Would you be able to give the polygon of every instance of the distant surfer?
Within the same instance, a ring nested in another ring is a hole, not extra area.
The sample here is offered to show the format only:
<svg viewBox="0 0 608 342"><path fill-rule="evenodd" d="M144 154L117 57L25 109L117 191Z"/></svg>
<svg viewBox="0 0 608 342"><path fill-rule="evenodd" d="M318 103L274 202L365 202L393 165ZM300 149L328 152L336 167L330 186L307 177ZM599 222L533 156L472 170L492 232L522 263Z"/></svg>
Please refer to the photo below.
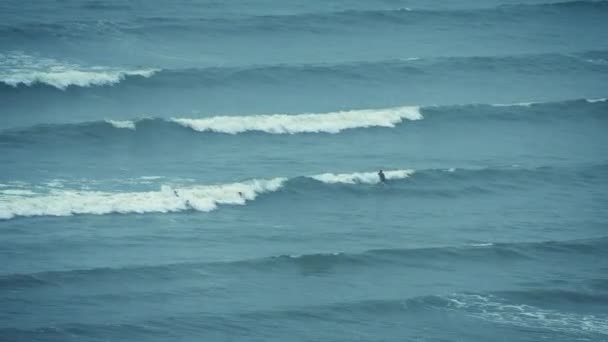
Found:
<svg viewBox="0 0 608 342"><path fill-rule="evenodd" d="M185 206L190 208L192 207L189 200L187 198L185 201ZM180 198L180 197L177 191L174 189L173 191L176 197L179 198Z"/></svg>
<svg viewBox="0 0 608 342"><path fill-rule="evenodd" d="M386 178L384 173L383 170L379 170L378 174L379 178L382 183L386 183Z"/></svg>

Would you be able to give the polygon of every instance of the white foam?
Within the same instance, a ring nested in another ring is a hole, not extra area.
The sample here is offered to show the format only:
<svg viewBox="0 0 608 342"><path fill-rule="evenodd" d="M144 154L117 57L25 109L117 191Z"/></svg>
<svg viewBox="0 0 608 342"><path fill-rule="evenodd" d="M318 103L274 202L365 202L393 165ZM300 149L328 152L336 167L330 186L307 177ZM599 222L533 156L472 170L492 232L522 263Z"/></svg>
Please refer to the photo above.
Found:
<svg viewBox="0 0 608 342"><path fill-rule="evenodd" d="M168 186L162 186L160 190L154 191L132 192L108 192L91 190L87 185L81 185L79 190L60 188L53 184L47 183L48 188L35 187L38 193L25 189L9 189L0 191L0 219L9 219L20 216L68 216L76 214L95 214L100 215L114 213L149 213L156 212L160 213L173 212L191 209L206 212L214 210L220 205L242 205L249 201L254 200L260 194L277 191L289 179L281 177L269 179L255 179L241 182L215 185L203 185L175 188ZM359 172L338 174L330 173L315 175L308 177L329 184L341 183L348 184L374 184L379 183L379 178L376 172ZM386 170L385 177L390 180L406 178L413 174L414 170ZM140 180L160 179L162 176L141 176Z"/></svg>
<svg viewBox="0 0 608 342"><path fill-rule="evenodd" d="M45 183L48 187L55 188L61 188L65 185L63 185L63 181L59 179L54 179L50 181Z"/></svg>
<svg viewBox="0 0 608 342"><path fill-rule="evenodd" d="M376 184L380 182L378 174L375 172L365 172L363 173L343 173L341 174L327 173L311 176L310 178L329 184L334 184L338 183L347 184L356 184L360 183L369 184ZM414 172L414 170L389 170L384 172L386 179L390 180L393 179L403 179L411 176Z"/></svg>
<svg viewBox="0 0 608 342"><path fill-rule="evenodd" d="M587 101L585 102L592 103L604 102L608 101L608 99L606 98L596 98L594 99L584 99Z"/></svg>
<svg viewBox="0 0 608 342"><path fill-rule="evenodd" d="M236 134L251 131L257 131L276 134L319 133L337 133L346 129L373 127L393 127L405 120L419 120L423 118L418 107L398 107L385 109L367 110L355 110L325 113L312 113L291 115L281 114L245 116L218 116L200 119L180 118L174 118L170 120L199 132L207 131L231 134Z"/></svg>
<svg viewBox="0 0 608 342"><path fill-rule="evenodd" d="M15 87L21 85L30 86L37 83L46 84L64 90L70 86L86 87L104 85L111 85L119 82L130 76L139 76L148 78L155 74L159 69L148 68L140 69L129 69L95 66L86 67L71 63L63 62L48 58L39 58L19 53L11 53L6 55L0 53L0 82Z"/></svg>
<svg viewBox="0 0 608 342"><path fill-rule="evenodd" d="M139 179L146 180L156 180L164 178L161 176L143 176L138 178L141 178Z"/></svg>
<svg viewBox="0 0 608 342"><path fill-rule="evenodd" d="M107 119L106 122L117 128L121 128L134 130L136 129L135 122L133 121L126 120L122 121L118 120L111 120Z"/></svg>
<svg viewBox="0 0 608 342"><path fill-rule="evenodd" d="M518 102L516 103L505 103L491 104L491 106L496 107L529 107L533 105L541 103L542 102Z"/></svg>
<svg viewBox="0 0 608 342"><path fill-rule="evenodd" d="M470 246L477 247L487 247L495 245L492 243L475 243Z"/></svg>
<svg viewBox="0 0 608 342"><path fill-rule="evenodd" d="M36 196L0 197L0 219L9 219L19 216L69 216L75 214L95 214L99 215L113 213L146 213L155 212L164 213L192 209L207 212L216 209L218 205L225 204L241 205L250 200L254 200L259 194L276 191L280 188L286 179L282 177L268 180L252 180L239 183L190 187L190 188L177 188L178 197L170 186L164 186L158 191L118 193L95 191L53 190L48 194Z"/></svg>
<svg viewBox="0 0 608 342"><path fill-rule="evenodd" d="M0 194L11 195L24 195L28 196L32 195L36 195L36 193L30 190L16 189L7 189L5 190L0 190Z"/></svg>
<svg viewBox="0 0 608 342"><path fill-rule="evenodd" d="M445 298L451 303L451 307L460 310L464 310L471 316L484 320L496 323L514 325L527 328L543 328L555 331L580 333L581 332L587 332L603 334L608 334L608 317L604 316L603 317L587 314L565 313L541 308L524 304L507 304L499 298L492 296L485 296L469 294L457 294Z"/></svg>

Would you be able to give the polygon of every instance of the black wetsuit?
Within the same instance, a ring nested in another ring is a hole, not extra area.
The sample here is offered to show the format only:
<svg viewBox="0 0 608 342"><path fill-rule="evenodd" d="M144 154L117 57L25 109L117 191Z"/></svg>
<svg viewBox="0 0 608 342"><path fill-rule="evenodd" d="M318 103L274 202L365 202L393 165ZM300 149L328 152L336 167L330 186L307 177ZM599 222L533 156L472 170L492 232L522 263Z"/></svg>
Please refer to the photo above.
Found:
<svg viewBox="0 0 608 342"><path fill-rule="evenodd" d="M379 174L378 175L380 179L380 181L384 183L385 182L386 182L385 174L381 171L377 173Z"/></svg>

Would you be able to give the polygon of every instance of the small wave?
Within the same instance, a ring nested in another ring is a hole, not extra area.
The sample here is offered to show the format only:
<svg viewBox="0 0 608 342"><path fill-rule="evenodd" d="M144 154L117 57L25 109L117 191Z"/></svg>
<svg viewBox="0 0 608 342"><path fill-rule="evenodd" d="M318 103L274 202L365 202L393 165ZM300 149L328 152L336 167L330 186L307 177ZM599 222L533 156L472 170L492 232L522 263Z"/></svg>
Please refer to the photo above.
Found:
<svg viewBox="0 0 608 342"><path fill-rule="evenodd" d="M201 119L173 118L172 121L199 132L213 132L235 134L251 131L257 131L275 134L321 133L337 133L346 129L374 127L393 127L405 119L412 120L419 120L423 118L418 107L399 107L395 108L371 110L353 110L319 114L315 113L291 115L280 114L247 116L219 116Z"/></svg>
<svg viewBox="0 0 608 342"><path fill-rule="evenodd" d="M594 99L584 99L589 103L595 103L604 102L608 101L608 98L596 98Z"/></svg>
<svg viewBox="0 0 608 342"><path fill-rule="evenodd" d="M327 184L334 184L338 183L347 184L356 184L360 183L367 184L376 184L380 182L379 177L376 172L367 172L363 173L343 173L341 174L327 173L311 176L309 177L311 178ZM403 179L411 176L414 172L414 170L389 170L384 172L386 179L390 180L395 179Z"/></svg>
<svg viewBox="0 0 608 342"><path fill-rule="evenodd" d="M84 87L111 85L115 84L130 76L138 76L148 78L155 74L159 69L148 68L144 69L126 69L97 66L86 67L78 65L47 58L39 58L19 53L12 53L5 55L0 53L0 59L2 62L0 65L0 82L10 86L17 87L21 85L27 86L31 86L35 84L45 84L59 89L64 90L71 86Z"/></svg>

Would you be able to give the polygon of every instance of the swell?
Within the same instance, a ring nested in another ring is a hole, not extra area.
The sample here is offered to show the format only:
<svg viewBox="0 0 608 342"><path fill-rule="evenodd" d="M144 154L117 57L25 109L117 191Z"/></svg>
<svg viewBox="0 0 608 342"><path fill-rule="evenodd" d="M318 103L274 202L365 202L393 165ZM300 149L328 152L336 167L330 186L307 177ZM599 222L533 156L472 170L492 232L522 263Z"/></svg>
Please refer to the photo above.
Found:
<svg viewBox="0 0 608 342"><path fill-rule="evenodd" d="M138 18L127 21L110 20L84 21L65 21L53 23L41 23L5 24L0 27L0 37L7 39L42 39L46 37L80 39L95 36L118 36L130 34L138 36L162 33L187 34L194 32L209 34L243 34L247 35L264 34L278 31L287 32L296 32L319 33L350 31L366 31L373 27L377 29L381 27L427 25L437 24L468 25L472 22L489 23L496 25L510 22L515 19L528 18L535 21L552 20L563 17L571 18L572 13L581 16L601 17L608 9L607 1L573 1L562 3L500 6L496 8L457 10L413 10L406 8L383 10L348 10L333 12L319 12L279 15L240 16L228 18L217 18L165 17L161 16Z"/></svg>
<svg viewBox="0 0 608 342"><path fill-rule="evenodd" d="M69 91L79 87L110 86L120 87L121 91L128 91L130 86L137 87L198 87L202 88L227 87L246 84L257 85L323 82L339 80L343 82L369 82L373 81L398 82L404 78L420 76L444 76L451 73L455 77L464 77L468 74L476 74L490 72L494 77L498 73L507 75L537 73L547 74L564 73L608 73L608 51L599 50L579 53L571 55L546 54L476 57L411 58L400 60L390 60L375 62L351 62L336 64L291 64L214 67L192 69L162 70L155 68L138 69L98 67L84 67L69 63L45 59L35 59L30 56L18 54L8 55L15 62L0 64L0 93L8 93L19 91L18 87L37 87L37 92L44 91L54 93L53 88Z"/></svg>
<svg viewBox="0 0 608 342"><path fill-rule="evenodd" d="M382 128L395 128L407 121L414 121L426 118L442 121L454 120L463 122L504 121L517 121L549 123L553 121L588 120L597 120L602 121L608 119L606 112L608 104L605 98L594 98L556 102L537 102L502 104L474 104L418 107L414 106L389 108L354 110L324 113L280 114L214 116L194 118L178 117L167 119L156 118L109 120L71 124L39 125L22 128L0 131L0 147L6 148L14 145L31 144L84 143L93 137L97 140L102 139L113 139L119 136L148 137L150 132L160 134L169 130L181 129L182 134L199 133L215 133L235 135L252 132L268 134L339 133L345 130L377 127Z"/></svg>
<svg viewBox="0 0 608 342"><path fill-rule="evenodd" d="M482 246L475 245L409 249L381 249L364 251L359 253L343 253L339 252L296 255L284 255L255 259L220 262L191 262L157 265L132 266L117 268L98 268L43 272L27 274L7 274L0 276L0 289L13 289L46 286L57 286L73 283L112 281L116 279L135 281L148 281L161 278L166 279L169 274L174 278L196 276L213 276L219 274L238 274L242 272L253 272L257 273L317 270L342 270L346 272L361 272L365 269L386 267L431 268L448 262L453 265L461 264L467 267L479 263L484 264L490 262L518 262L525 261L545 263L547 259L587 257L603 258L608 255L608 236L593 239L562 241L507 243L495 243ZM503 291L498 293L504 297L524 302L550 300L553 295L560 293L573 301L582 300L607 300L605 294L582 294L564 290L531 289L524 292Z"/></svg>

